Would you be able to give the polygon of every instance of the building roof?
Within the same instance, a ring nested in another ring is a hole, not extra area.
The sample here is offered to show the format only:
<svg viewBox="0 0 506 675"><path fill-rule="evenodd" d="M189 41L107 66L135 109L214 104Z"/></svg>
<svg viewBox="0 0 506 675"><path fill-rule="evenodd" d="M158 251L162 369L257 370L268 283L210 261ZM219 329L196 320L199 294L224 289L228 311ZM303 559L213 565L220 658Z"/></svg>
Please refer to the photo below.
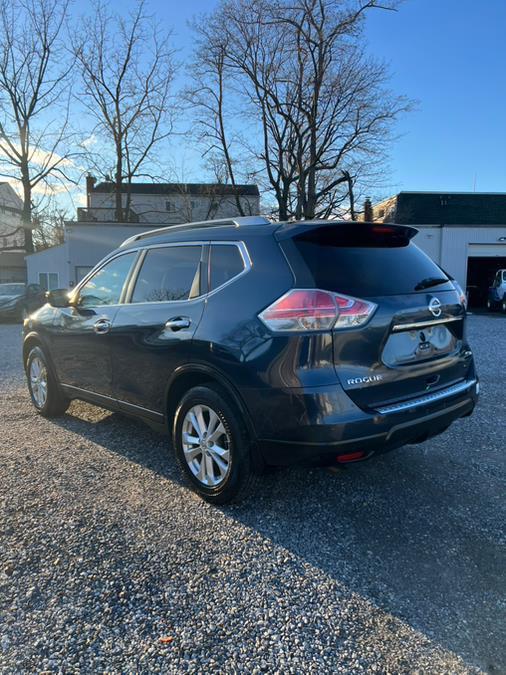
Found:
<svg viewBox="0 0 506 675"><path fill-rule="evenodd" d="M10 183L6 181L0 181L0 197L1 205L6 209L12 212L20 214L22 213L23 202Z"/></svg>
<svg viewBox="0 0 506 675"><path fill-rule="evenodd" d="M410 192L402 191L397 196L395 223L404 224L466 225L483 226L506 225L506 193L454 192Z"/></svg>
<svg viewBox="0 0 506 675"><path fill-rule="evenodd" d="M228 195L259 196L258 185L235 184L237 185L214 183L132 183L130 190L132 194L146 194L165 195L177 193L181 194L200 195L210 196L211 195ZM93 188L93 192L106 193L114 192L114 182L106 181L97 184ZM126 193L126 184L123 190Z"/></svg>

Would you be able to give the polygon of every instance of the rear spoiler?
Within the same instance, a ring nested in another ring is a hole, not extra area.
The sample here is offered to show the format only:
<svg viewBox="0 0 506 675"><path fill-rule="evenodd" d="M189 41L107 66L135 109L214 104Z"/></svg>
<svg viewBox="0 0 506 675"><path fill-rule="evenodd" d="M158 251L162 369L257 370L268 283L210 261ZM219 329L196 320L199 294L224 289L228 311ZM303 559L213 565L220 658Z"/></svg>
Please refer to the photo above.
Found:
<svg viewBox="0 0 506 675"><path fill-rule="evenodd" d="M310 241L324 245L359 246L394 246L407 245L412 238L418 233L418 229L409 226L392 224L349 221L302 221L282 224L275 232L275 236L279 241L295 238L299 240Z"/></svg>

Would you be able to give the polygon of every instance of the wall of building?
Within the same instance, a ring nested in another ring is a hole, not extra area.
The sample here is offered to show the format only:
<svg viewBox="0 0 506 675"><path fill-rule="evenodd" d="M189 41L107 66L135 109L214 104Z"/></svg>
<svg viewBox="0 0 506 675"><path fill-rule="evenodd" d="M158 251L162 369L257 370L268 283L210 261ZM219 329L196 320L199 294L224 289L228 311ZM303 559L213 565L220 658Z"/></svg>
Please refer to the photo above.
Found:
<svg viewBox="0 0 506 675"><path fill-rule="evenodd" d="M419 231L413 240L415 244L434 260L437 264L441 264L441 235L442 231L440 227L426 226L416 226Z"/></svg>
<svg viewBox="0 0 506 675"><path fill-rule="evenodd" d="M22 222L22 201L11 186L5 182L0 184L0 250L5 249L23 249L25 244L24 230L21 226Z"/></svg>
<svg viewBox="0 0 506 675"><path fill-rule="evenodd" d="M69 288L70 278L69 272L70 268L68 249L67 242L60 245L26 256L27 274L27 279L28 283L32 283L41 284L41 275L48 280L55 278L49 275L58 275L56 285L53 283L47 283L48 288L54 287L65 288Z"/></svg>
<svg viewBox="0 0 506 675"><path fill-rule="evenodd" d="M138 215L141 223L152 223L173 224L219 218L237 217L239 215L234 197L217 195L211 196L172 193L165 195L155 194L151 195L141 194L131 194L131 207L134 213ZM98 221L111 221L111 212L115 209L114 195L92 191L89 195L89 210ZM245 215L258 215L260 207L259 197L242 196L240 199ZM123 204L126 205L126 195L123 195Z"/></svg>
<svg viewBox="0 0 506 675"><path fill-rule="evenodd" d="M506 242L502 243L498 241L501 237L506 237L506 225L495 227L464 227L460 228L456 227L448 227L442 229L442 253L441 266L450 272L464 288L466 284L467 274L467 263L470 244L498 244L498 250L503 249L502 255L506 256Z"/></svg>
<svg viewBox="0 0 506 675"><path fill-rule="evenodd" d="M497 256L506 256L506 241L500 242L500 237L506 237L506 226L500 224L496 227L466 226L437 227L433 226L418 225L419 232L413 241L432 258L438 264L455 278L462 287L466 288L468 256L473 253L470 247L474 244L492 244L497 245Z"/></svg>
<svg viewBox="0 0 506 675"><path fill-rule="evenodd" d="M147 231L153 227L131 224L119 224L111 223L107 224L79 223L73 222L66 225L66 236L71 264L69 271L69 282L78 283L92 267L113 250L119 247L122 242L126 239L139 233Z"/></svg>
<svg viewBox="0 0 506 675"><path fill-rule="evenodd" d="M29 283L39 283L40 274L58 273L58 287L63 288L68 288L77 284L84 276L92 268L105 256L120 245L125 239L149 228L138 226L109 224L102 225L92 224L68 223L65 228L65 243L36 253L26 257L27 265L27 275Z"/></svg>
<svg viewBox="0 0 506 675"><path fill-rule="evenodd" d="M20 282L22 283L26 281L26 269L24 255L24 251L18 251L10 250L2 251L0 248L0 283L13 282Z"/></svg>

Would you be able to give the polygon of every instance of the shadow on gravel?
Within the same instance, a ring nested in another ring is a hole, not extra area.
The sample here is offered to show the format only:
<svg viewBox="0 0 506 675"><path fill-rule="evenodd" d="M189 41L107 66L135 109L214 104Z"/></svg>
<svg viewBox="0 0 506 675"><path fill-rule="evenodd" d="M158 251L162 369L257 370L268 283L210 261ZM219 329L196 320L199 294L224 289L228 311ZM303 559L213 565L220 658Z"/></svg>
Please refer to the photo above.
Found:
<svg viewBox="0 0 506 675"><path fill-rule="evenodd" d="M349 589L366 597L379 607L393 614L441 645L489 672L506 672L504 622L499 614L505 586L505 560L497 532L498 505L502 499L500 494L495 495L486 476L478 476L463 463L457 463L445 449L453 445L447 435L439 446L435 443L406 448L363 464L358 464L334 474L322 469L296 469L268 472L260 483L256 494L242 504L221 508L225 515L246 525L308 563L319 568ZM165 438L136 420L75 403L68 414L56 423L172 481L179 482L179 476Z"/></svg>

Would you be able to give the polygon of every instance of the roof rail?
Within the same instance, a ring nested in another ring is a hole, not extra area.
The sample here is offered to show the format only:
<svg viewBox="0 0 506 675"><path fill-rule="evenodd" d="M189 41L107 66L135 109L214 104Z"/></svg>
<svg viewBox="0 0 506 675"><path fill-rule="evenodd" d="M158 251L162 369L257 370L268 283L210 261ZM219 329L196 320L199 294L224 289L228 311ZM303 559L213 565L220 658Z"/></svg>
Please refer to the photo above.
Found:
<svg viewBox="0 0 506 675"><path fill-rule="evenodd" d="M139 233L128 238L119 246L121 248L143 239L162 234L175 231L213 227L218 227L232 224L237 228L250 225L266 225L271 223L271 220L264 216L244 216L246 217L228 218L186 223L162 227L144 232Z"/></svg>

